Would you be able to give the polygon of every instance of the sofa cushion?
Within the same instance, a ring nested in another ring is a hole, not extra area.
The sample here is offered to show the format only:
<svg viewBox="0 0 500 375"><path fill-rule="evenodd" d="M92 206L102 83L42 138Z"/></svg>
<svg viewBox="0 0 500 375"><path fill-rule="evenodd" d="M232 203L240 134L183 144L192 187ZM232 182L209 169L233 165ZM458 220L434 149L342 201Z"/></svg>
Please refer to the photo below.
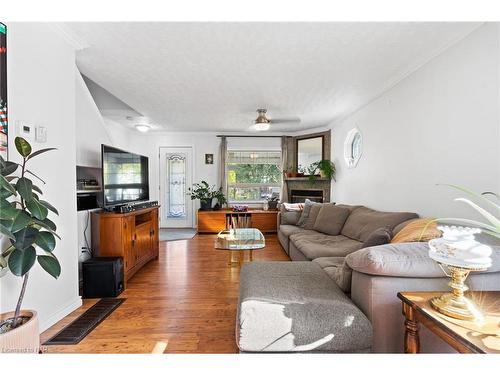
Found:
<svg viewBox="0 0 500 375"><path fill-rule="evenodd" d="M301 214L299 221L298 219L297 225L305 229L313 229L314 224L322 204L320 203L314 202L308 199L306 199L303 210Z"/></svg>
<svg viewBox="0 0 500 375"><path fill-rule="evenodd" d="M335 236L340 234L341 230L349 215L351 211L350 212L349 208L330 204L323 204L320 209L313 228L315 230L327 234Z"/></svg>
<svg viewBox="0 0 500 375"><path fill-rule="evenodd" d="M430 258L428 254L429 248L427 243L421 242L406 243L390 244L362 249L346 256L346 263L354 270L358 272L373 275L404 277L441 278L445 276L443 271L435 261ZM500 247L492 246L492 266L486 272L500 272Z"/></svg>
<svg viewBox="0 0 500 375"><path fill-rule="evenodd" d="M279 230L283 234L287 237L291 236L293 234L303 232L306 230L302 228L295 225L289 225L283 224L285 225L280 225Z"/></svg>
<svg viewBox="0 0 500 375"><path fill-rule="evenodd" d="M282 204L280 211L280 216L281 224L290 225L296 225L302 213L302 211L287 211L283 205Z"/></svg>
<svg viewBox="0 0 500 375"><path fill-rule="evenodd" d="M418 217L418 215L414 213L404 212L386 212L376 211L363 206L362 206L353 210L342 229L341 234L352 239L363 242L367 240L368 236L376 229L386 227L392 230L395 226L404 221Z"/></svg>
<svg viewBox="0 0 500 375"><path fill-rule="evenodd" d="M290 235L290 239L298 250L305 255L306 258L311 260L320 257L345 256L350 253L359 249L362 247L362 243L351 239L341 235L337 236L330 236L322 233L311 231L305 231Z"/></svg>
<svg viewBox="0 0 500 375"><path fill-rule="evenodd" d="M351 287L352 270L345 261L345 257L321 257L313 260L313 262L316 262L331 279L334 280L337 285L342 291L346 293L350 293Z"/></svg>
<svg viewBox="0 0 500 375"><path fill-rule="evenodd" d="M390 242L393 243L416 242L427 242L433 239L442 237L442 233L437 227L437 222L432 219L428 218L419 219L413 220L405 225L394 237Z"/></svg>
<svg viewBox="0 0 500 375"><path fill-rule="evenodd" d="M368 237L366 241L364 241L362 248L364 248L382 245L391 242L392 235L392 231L390 229L386 228L379 228L375 230L368 236Z"/></svg>
<svg viewBox="0 0 500 375"><path fill-rule="evenodd" d="M241 351L256 352L363 352L370 350L372 338L370 321L321 269L318 265L312 262L254 262L245 264L241 270L236 332L237 344Z"/></svg>

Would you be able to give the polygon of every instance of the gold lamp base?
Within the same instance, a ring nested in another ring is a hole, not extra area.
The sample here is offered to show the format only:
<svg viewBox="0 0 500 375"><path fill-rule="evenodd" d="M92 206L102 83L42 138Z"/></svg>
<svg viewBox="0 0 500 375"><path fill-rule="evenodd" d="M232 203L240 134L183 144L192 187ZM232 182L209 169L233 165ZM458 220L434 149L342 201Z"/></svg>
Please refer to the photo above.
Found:
<svg viewBox="0 0 500 375"><path fill-rule="evenodd" d="M474 303L466 297L464 296L464 292L468 290L468 288L465 284L465 280L472 270L468 269L451 266L448 266L450 273L451 280L448 285L452 288L452 293L443 294L442 296L433 298L430 302L432 307L439 312L447 316L461 320L474 321L480 321L484 319L483 315Z"/></svg>

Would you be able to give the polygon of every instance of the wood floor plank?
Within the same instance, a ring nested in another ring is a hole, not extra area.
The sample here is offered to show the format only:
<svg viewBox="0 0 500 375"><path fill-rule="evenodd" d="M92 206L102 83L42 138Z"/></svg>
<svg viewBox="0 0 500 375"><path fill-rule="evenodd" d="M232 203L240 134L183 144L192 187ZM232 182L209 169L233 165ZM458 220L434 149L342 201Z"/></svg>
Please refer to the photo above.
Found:
<svg viewBox="0 0 500 375"><path fill-rule="evenodd" d="M158 261L151 261L130 280L126 291L119 296L128 299L78 345L58 346L47 346L44 352L53 353L150 353L159 349L167 353L236 353L238 349L235 343L235 327L239 280L239 269L228 267L228 252L214 249L215 235L197 235L193 239L160 243L160 255ZM277 240L276 235L266 235L266 248L254 252L254 261L289 261L288 257ZM84 300L83 306L47 330L42 335L42 343L80 315L98 301L95 299Z"/></svg>

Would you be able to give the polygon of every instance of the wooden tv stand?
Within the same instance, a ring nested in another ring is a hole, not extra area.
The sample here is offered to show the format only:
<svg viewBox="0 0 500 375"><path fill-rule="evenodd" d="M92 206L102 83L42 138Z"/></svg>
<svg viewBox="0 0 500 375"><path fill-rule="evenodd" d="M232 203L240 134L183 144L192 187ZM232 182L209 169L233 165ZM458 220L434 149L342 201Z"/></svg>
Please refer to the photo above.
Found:
<svg viewBox="0 0 500 375"><path fill-rule="evenodd" d="M198 227L197 229L198 233L217 233L230 227L230 223L234 218L236 221L240 218L248 218L248 226L259 230L264 233L273 233L277 232L277 218L278 210L274 209L266 210L249 210L245 212L237 212L227 209L223 209L219 210L207 211L198 210Z"/></svg>
<svg viewBox="0 0 500 375"><path fill-rule="evenodd" d="M153 259L157 259L159 252L159 237L158 218L159 206L126 213L120 213L100 211L91 213L92 237L92 247L96 256L118 256L123 258L125 281L129 280L136 272L148 262Z"/></svg>

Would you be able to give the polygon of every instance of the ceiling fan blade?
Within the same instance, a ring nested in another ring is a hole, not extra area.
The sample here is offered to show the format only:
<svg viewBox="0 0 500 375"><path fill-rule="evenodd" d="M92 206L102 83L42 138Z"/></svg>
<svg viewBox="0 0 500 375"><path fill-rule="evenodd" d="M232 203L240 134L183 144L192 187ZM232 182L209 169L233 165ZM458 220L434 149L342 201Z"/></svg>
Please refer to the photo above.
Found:
<svg viewBox="0 0 500 375"><path fill-rule="evenodd" d="M300 123L301 121L302 120L298 117L284 117L280 118L272 118L271 121L272 124L280 124L287 123L285 124L296 123Z"/></svg>

